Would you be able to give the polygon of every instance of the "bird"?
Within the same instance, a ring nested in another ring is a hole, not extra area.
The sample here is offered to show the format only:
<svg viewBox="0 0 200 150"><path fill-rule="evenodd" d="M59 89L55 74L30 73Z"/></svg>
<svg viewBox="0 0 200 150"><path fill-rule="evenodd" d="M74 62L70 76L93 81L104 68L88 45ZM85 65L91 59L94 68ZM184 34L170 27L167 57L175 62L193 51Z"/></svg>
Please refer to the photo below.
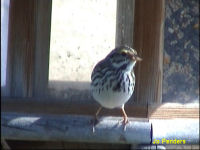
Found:
<svg viewBox="0 0 200 150"><path fill-rule="evenodd" d="M93 97L100 105L95 115L95 122L99 121L98 120L98 115L102 109L103 108L111 109L116 108L120 108L121 112L122 112L123 118L122 122L124 126L124 130L126 129L126 125L128 122L128 118L124 108L125 103L129 100L134 91L135 83L135 77L134 70L133 70L137 62L143 60L138 55L136 50L126 45L122 45L115 48L103 59L96 64L92 72L91 77L91 92Z"/></svg>

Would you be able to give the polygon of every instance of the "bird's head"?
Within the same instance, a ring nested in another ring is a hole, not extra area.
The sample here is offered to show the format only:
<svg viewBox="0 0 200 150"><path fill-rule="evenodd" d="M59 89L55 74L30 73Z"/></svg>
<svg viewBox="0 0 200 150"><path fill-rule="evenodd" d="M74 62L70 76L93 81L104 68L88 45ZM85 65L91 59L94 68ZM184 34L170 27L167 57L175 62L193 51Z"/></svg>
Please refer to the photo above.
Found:
<svg viewBox="0 0 200 150"><path fill-rule="evenodd" d="M106 58L110 60L113 67L118 68L120 68L124 70L132 70L135 65L137 61L141 61L142 60L137 54L136 50L132 49L131 47L125 46L120 46L116 48L109 53Z"/></svg>

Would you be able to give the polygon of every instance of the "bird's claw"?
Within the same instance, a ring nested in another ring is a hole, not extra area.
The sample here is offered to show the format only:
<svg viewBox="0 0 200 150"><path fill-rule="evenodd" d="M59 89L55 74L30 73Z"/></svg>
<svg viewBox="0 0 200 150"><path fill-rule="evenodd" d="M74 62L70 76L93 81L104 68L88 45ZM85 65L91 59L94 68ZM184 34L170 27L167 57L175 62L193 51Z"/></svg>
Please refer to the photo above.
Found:
<svg viewBox="0 0 200 150"><path fill-rule="evenodd" d="M118 125L121 124L123 125L123 130L126 131L126 126L129 122L130 121L126 118L122 119L124 120L118 121Z"/></svg>
<svg viewBox="0 0 200 150"><path fill-rule="evenodd" d="M95 118L91 120L92 126L92 130L94 134L95 131L95 127L99 122L98 118L96 116Z"/></svg>

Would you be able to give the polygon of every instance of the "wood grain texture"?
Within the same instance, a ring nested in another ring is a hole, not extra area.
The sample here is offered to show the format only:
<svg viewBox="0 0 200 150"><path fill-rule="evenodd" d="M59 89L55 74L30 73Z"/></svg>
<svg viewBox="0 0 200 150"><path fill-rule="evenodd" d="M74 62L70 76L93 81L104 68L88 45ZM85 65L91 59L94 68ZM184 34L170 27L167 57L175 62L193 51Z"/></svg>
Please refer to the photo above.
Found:
<svg viewBox="0 0 200 150"><path fill-rule="evenodd" d="M122 45L127 45L131 47L133 46L133 38L134 20L134 8L135 0L118 0L117 3L117 13L116 32L116 36L115 45L116 47Z"/></svg>
<svg viewBox="0 0 200 150"><path fill-rule="evenodd" d="M50 45L51 17L52 5L52 1L50 0L37 0L36 3L36 10L35 14L36 18L35 22L36 28L36 39L35 56L34 61L35 59L34 66L34 81L33 96L36 97L45 97L47 90L48 86L49 66Z"/></svg>
<svg viewBox="0 0 200 150"><path fill-rule="evenodd" d="M86 104L70 101L72 102L64 101L60 101L57 99L43 99L27 98L29 99L23 98L14 98L16 99L10 98L3 98L1 104L1 108L3 112L13 112L24 113L47 114L58 114L62 115L63 114L86 115L94 116L99 106L95 103L89 103L91 104L85 103ZM190 105L174 104L167 103L165 104L154 104L146 106L137 104L135 105L129 105L125 106L125 110L128 116L129 117L133 117L147 119L145 120L152 119L166 119L185 118L189 118L198 119L199 117L199 105L197 104ZM100 112L99 116L122 116L121 111L118 109L104 109Z"/></svg>
<svg viewBox="0 0 200 150"><path fill-rule="evenodd" d="M165 103L161 105L156 104L154 105L149 105L148 110L148 118L151 119L168 119L181 118L185 118L198 119L200 117L199 114L199 105L197 104L191 104L193 105L185 104L186 105L175 103Z"/></svg>
<svg viewBox="0 0 200 150"><path fill-rule="evenodd" d="M38 114L66 114L83 115L87 115L94 116L99 106L97 103L93 102L87 103L89 102L82 103L78 101L66 101L55 99L48 99L44 98L40 99L36 98L3 98L2 104L1 107L2 111L9 112L33 113ZM125 110L128 116L129 117L146 118L148 114L148 112L147 107L145 107L141 105L127 105L126 107L125 105ZM122 114L120 110L120 109L115 108L117 109L102 109L102 110L99 115L100 117L103 116L118 116L122 117Z"/></svg>
<svg viewBox="0 0 200 150"><path fill-rule="evenodd" d="M35 42L35 28L34 24L35 16L34 14L35 10L35 1L33 0L28 1L24 0L19 1L13 0L11 0L10 3L9 25L8 46L8 59L9 63L8 64L9 72L8 77L10 81L10 96L19 96L24 97L29 96L29 98L32 94L33 82L33 69Z"/></svg>
<svg viewBox="0 0 200 150"><path fill-rule="evenodd" d="M135 94L134 99L139 103L158 103L162 102L162 83L163 61L162 63L163 55L163 41L164 9L164 0L135 0L135 8L134 31L134 47L138 52L139 56L144 60L142 62L137 64L136 69L136 83Z"/></svg>
<svg viewBox="0 0 200 150"><path fill-rule="evenodd" d="M25 97L39 96L44 95L46 89L48 84L48 68L49 56L50 34L51 12L51 0L45 0L42 1L38 0L21 0L19 1L15 0L11 0L10 3L9 29L8 50L8 74L7 72L8 79L7 84L9 84L7 89L8 91L6 95L8 96Z"/></svg>

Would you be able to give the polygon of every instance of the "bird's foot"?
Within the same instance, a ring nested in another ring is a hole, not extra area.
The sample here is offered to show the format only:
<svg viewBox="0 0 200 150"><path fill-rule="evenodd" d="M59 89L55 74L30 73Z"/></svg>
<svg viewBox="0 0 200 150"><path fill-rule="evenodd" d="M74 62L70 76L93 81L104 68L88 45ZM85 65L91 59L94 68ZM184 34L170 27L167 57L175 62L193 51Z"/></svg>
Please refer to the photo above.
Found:
<svg viewBox="0 0 200 150"><path fill-rule="evenodd" d="M99 119L96 117L94 117L91 121L93 134L95 131L95 126L99 123Z"/></svg>
<svg viewBox="0 0 200 150"><path fill-rule="evenodd" d="M124 118L123 120L119 121L118 120L118 125L121 124L123 125L123 130L126 131L126 126L129 122L128 118Z"/></svg>
<svg viewBox="0 0 200 150"><path fill-rule="evenodd" d="M95 131L95 127L99 122L98 118L98 114L99 114L102 108L103 107L99 107L94 117L94 119L92 119L93 130L93 134Z"/></svg>

